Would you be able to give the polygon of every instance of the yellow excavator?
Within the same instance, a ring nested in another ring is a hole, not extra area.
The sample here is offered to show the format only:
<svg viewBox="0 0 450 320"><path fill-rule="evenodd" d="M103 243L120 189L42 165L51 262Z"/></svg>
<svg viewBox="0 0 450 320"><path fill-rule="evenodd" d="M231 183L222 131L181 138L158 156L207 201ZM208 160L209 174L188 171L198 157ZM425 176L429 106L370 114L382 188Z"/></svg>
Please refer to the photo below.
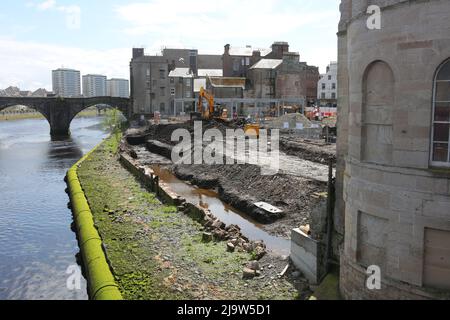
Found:
<svg viewBox="0 0 450 320"><path fill-rule="evenodd" d="M228 110L224 108L219 107L215 105L215 99L213 95L209 93L202 87L199 94L199 98L196 107L198 111L191 113L191 120L209 120L216 119L226 121L228 118Z"/></svg>
<svg viewBox="0 0 450 320"><path fill-rule="evenodd" d="M196 105L196 112L191 113L191 120L195 121L204 120L218 120L224 122L228 122L228 111L226 108L222 108L215 105L215 100L214 95L209 93L202 87L201 87L198 101ZM246 124L244 130L247 135L251 136L255 136L259 137L260 131L260 125L256 123L250 123Z"/></svg>

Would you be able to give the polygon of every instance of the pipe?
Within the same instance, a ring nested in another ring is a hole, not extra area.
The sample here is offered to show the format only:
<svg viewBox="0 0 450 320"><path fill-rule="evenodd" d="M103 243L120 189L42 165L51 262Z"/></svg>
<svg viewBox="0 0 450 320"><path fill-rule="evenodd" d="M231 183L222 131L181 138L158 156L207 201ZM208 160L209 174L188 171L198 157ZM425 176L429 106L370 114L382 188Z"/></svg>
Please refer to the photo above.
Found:
<svg viewBox="0 0 450 320"><path fill-rule="evenodd" d="M106 259L102 246L102 240L94 224L93 216L79 180L77 171L79 167L98 147L98 146L78 161L68 172L66 180L68 185L76 229L79 241L79 244L86 272L89 291L89 295L92 300L121 300L123 299Z"/></svg>
<svg viewBox="0 0 450 320"><path fill-rule="evenodd" d="M328 190L327 205L327 233L326 256L326 274L328 274L330 270L331 266L332 241L333 223L333 205L334 193L333 170L333 161L331 157L329 160Z"/></svg>

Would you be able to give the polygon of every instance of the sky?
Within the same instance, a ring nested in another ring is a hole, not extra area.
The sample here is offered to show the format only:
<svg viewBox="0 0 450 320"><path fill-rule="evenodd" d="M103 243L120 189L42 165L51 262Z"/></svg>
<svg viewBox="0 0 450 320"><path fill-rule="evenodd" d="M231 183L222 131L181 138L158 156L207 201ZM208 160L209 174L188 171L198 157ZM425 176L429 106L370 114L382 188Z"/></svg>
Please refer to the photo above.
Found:
<svg viewBox="0 0 450 320"><path fill-rule="evenodd" d="M337 27L339 19L339 0L151 0L83 0L79 1L65 0L1 0L0 21L0 89L11 85L20 87L23 91L44 88L51 91L51 70L61 67L78 69L83 74L103 74L109 77L129 78L129 64L133 47L144 47L147 54L158 54L163 47L198 49L200 54L223 54L225 44L236 46L250 45L268 49L274 41L289 41L291 51L299 52L302 60L319 67L322 74L330 61L337 61Z"/></svg>

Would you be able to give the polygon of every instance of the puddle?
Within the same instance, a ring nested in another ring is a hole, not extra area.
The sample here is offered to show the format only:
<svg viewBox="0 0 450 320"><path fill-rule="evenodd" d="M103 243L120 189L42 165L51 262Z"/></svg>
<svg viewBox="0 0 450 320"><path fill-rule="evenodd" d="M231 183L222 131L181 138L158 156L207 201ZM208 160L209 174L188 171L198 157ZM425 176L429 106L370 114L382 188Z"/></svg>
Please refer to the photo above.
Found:
<svg viewBox="0 0 450 320"><path fill-rule="evenodd" d="M271 235L262 229L262 225L253 220L245 214L221 201L217 192L213 190L202 189L191 185L179 179L166 169L162 168L157 165L150 166L160 178L160 181L167 185L178 195L184 198L189 202L210 210L212 214L228 225L232 224L237 225L241 228L242 233L251 240L256 241L263 240L266 245L268 250L279 255L290 255L290 247L291 243L289 240Z"/></svg>

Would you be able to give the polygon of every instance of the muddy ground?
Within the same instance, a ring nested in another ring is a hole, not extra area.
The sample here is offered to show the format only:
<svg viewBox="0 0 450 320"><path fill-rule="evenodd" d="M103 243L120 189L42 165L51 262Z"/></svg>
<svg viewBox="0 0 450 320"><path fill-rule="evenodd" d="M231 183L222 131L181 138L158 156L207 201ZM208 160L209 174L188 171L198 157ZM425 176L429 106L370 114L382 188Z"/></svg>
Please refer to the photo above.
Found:
<svg viewBox="0 0 450 320"><path fill-rule="evenodd" d="M336 144L328 144L323 140L318 140L304 139L300 137L292 136L285 135L280 137L280 150L286 153L286 154L294 156L310 161L326 165L328 164L331 158L334 165L336 162Z"/></svg>
<svg viewBox="0 0 450 320"><path fill-rule="evenodd" d="M280 146L294 156L287 156L281 159L283 169L276 175L268 176L262 175L260 167L253 165L173 165L168 167L179 178L202 188L214 189L218 191L221 200L235 208L247 214L257 221L264 224L264 229L272 235L290 238L291 230L310 223L313 234L320 234L324 224L316 223L318 219L314 219L311 215L315 210L323 210L324 199L323 195L327 190L327 167L328 159L333 153L333 146L326 145L318 141L314 142L297 139L289 136L281 139ZM187 122L182 124L154 125L145 130L145 140L156 141L164 144L160 146L154 147L150 151L170 158L171 148L176 142L171 142L171 136L174 130L181 128L185 128L193 134L193 126ZM283 215L272 215L253 206L257 202L266 202L283 210ZM218 128L224 133L227 128L224 124L214 123L204 123L203 129ZM151 164L151 159L139 159L147 164Z"/></svg>
<svg viewBox="0 0 450 320"><path fill-rule="evenodd" d="M281 174L270 176L262 176L260 167L248 165L216 166L195 165L189 166L177 165L170 167L174 174L181 179L203 188L217 189L221 200L235 208L247 214L257 221L263 223L263 228L273 235L290 238L291 229L312 223L310 214L314 208L318 206L321 200L311 195L318 194L325 191L327 186L323 183L298 177ZM283 215L271 215L265 211L256 208L253 203L266 202L283 210Z"/></svg>

